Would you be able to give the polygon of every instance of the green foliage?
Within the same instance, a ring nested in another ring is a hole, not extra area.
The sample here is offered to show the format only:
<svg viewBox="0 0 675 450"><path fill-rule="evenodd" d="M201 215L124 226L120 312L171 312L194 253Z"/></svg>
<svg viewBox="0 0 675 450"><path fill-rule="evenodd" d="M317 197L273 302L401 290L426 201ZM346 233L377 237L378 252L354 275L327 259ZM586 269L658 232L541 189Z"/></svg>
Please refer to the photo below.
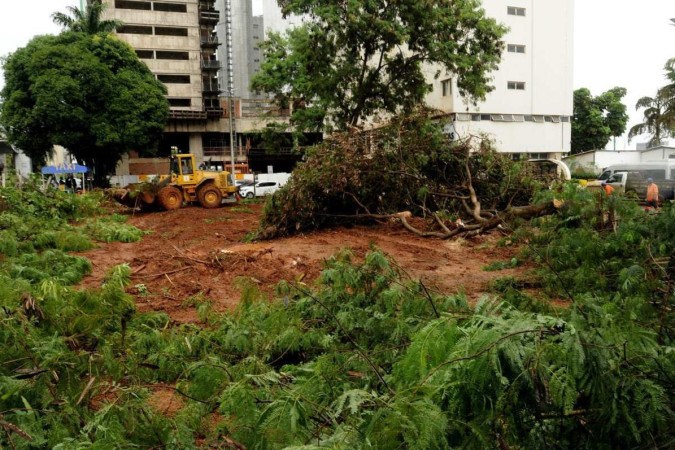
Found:
<svg viewBox="0 0 675 450"><path fill-rule="evenodd" d="M108 219L100 218L94 221L89 221L84 227L84 231L95 240L103 242L135 242L141 239L143 232L139 229L130 225L120 222L119 218Z"/></svg>
<svg viewBox="0 0 675 450"><path fill-rule="evenodd" d="M109 33L114 31L121 26L121 22L114 20L100 20L106 7L101 0L91 0L86 3L84 11L72 6L66 7L70 15L58 12L52 15L54 22L73 32L80 32L92 35L100 33Z"/></svg>
<svg viewBox="0 0 675 450"><path fill-rule="evenodd" d="M661 145L664 139L675 137L675 58L671 58L666 63L664 67L666 79L668 80L668 84L658 89L654 97L641 97L636 104L636 109L643 109L644 118L643 122L635 125L629 130L628 138L631 139L639 135L645 134L649 134L650 138L648 142L649 146L656 146Z"/></svg>
<svg viewBox="0 0 675 450"><path fill-rule="evenodd" d="M469 196L467 166L471 174L472 186L485 209L500 210L509 205L522 205L528 202L539 185L526 166L492 150L487 141L482 141L477 147L466 141L452 142L443 133L443 123L431 119L429 111L415 111L408 115L399 117L386 126L365 134L336 134L322 144L309 149L288 183L266 202L261 223L261 237L273 237L352 221L355 214L388 214L407 211L420 215L436 212L445 217L467 217L466 208L460 198Z"/></svg>
<svg viewBox="0 0 675 450"><path fill-rule="evenodd" d="M115 167L121 156L131 149L142 149L153 146L159 139L168 116L168 103L164 96L165 88L155 78L146 65L139 60L131 47L112 34L87 34L79 32L64 32L57 36L39 36L7 57L4 64L5 84L1 94L3 101L0 111L0 121L9 140L37 162L44 162L55 144L64 145L76 159L95 169L96 183L101 184Z"/></svg>
<svg viewBox="0 0 675 450"><path fill-rule="evenodd" d="M626 107L620 100L626 95L626 88L615 87L597 97L593 97L588 89L584 88L577 89L574 93L574 116L572 124L572 153L578 153L590 150L604 149L612 136L621 136L625 131L628 118Z"/></svg>
<svg viewBox="0 0 675 450"><path fill-rule="evenodd" d="M132 279L129 265L112 268L99 289L78 290L63 273L76 271L78 262L57 248L31 253L17 245L5 261L24 261L26 268L48 270L42 259L61 265L56 276L32 278L0 269L0 448L186 448L216 446L233 441L248 448L266 449L465 448L666 448L673 442L672 375L675 371L672 318L668 314L675 298L675 208L668 206L653 217L619 198L598 197L572 183L539 195L564 201L560 214L539 219L536 228L520 231L519 237L528 242L528 257L540 267L538 281L552 294L569 300L570 308L554 308L523 293L524 282L506 277L493 285L494 294L470 306L464 297L441 295L406 277L385 255L375 250L358 259L346 250L328 260L320 277L312 284L290 281L279 283L274 301L263 296L250 279L237 280L243 298L233 313L213 313L209 300L198 294L185 301L198 307L204 325L176 325L163 313L138 314L125 290ZM152 404L156 396L169 391L180 399L176 413L164 415ZM0 216L3 232L23 225L23 219L6 209ZM40 233L58 231L59 220L45 220ZM106 222L117 223L123 219L115 216Z"/></svg>
<svg viewBox="0 0 675 450"><path fill-rule="evenodd" d="M507 261L496 261L489 264L484 267L483 266L483 270L488 271L497 271L517 267L520 261L515 257Z"/></svg>
<svg viewBox="0 0 675 450"><path fill-rule="evenodd" d="M630 139L643 134L649 134L650 138L647 144L651 147L661 145L663 139L671 137L675 137L675 117L672 112L673 99L674 97L673 92L675 89L666 87L657 91L656 95L653 97L646 96L639 99L636 104L636 109L643 109L643 122L635 125L629 129L628 138Z"/></svg>
<svg viewBox="0 0 675 450"><path fill-rule="evenodd" d="M478 1L470 0L420 2L409 0L392 3L381 1L352 1L346 4L324 1L286 0L280 3L284 14L304 15L309 19L300 27L293 28L286 35L270 34L262 47L265 57L261 70L252 81L252 89L272 94L283 107L295 101L292 121L299 129L319 131L325 127L343 130L382 113L399 113L420 104L431 88L423 72L423 66L428 63L437 69L436 78L443 72L454 73L460 94L474 100L482 99L493 89L489 84L491 71L496 69L500 61L503 44L500 40L507 28L486 16Z"/></svg>

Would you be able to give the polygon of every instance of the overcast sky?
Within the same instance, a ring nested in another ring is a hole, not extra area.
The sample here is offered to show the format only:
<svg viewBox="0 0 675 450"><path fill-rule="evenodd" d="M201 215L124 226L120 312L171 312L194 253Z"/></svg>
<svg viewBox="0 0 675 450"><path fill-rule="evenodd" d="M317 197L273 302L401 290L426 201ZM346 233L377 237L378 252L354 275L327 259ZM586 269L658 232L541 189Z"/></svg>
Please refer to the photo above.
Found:
<svg viewBox="0 0 675 450"><path fill-rule="evenodd" d="M588 87L593 95L597 95L615 86L625 87L629 92L624 101L631 116L628 127L641 121L641 114L635 111L634 105L641 96L653 96L658 88L666 84L663 67L668 59L675 56L675 26L671 26L670 18L675 18L675 0L575 0L574 88ZM79 0L0 0L0 55L5 55L26 44L34 35L59 33L59 28L52 23L51 14L56 11L65 11L66 5L79 6ZM629 144L625 138L619 138L616 143L617 149L634 148L636 140ZM254 0L256 12L260 11L260 0ZM4 84L4 77L0 81L0 89Z"/></svg>

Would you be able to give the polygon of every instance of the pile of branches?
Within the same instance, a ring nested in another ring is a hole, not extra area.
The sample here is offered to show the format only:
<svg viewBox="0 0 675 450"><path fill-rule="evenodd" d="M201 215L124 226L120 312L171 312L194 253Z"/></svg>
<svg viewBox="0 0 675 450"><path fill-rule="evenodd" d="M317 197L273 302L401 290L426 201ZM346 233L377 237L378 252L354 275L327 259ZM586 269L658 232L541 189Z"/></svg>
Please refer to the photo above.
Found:
<svg viewBox="0 0 675 450"><path fill-rule="evenodd" d="M512 216L528 218L551 211L552 205L528 205L534 193L541 187L526 164L515 162L507 155L498 153L490 147L489 141L475 137L452 142L443 131L443 124L431 118L430 113L424 111L396 119L386 126L373 130L336 134L307 152L305 161L296 168L288 185L268 201L261 224L260 238L271 238L313 229L350 223L359 220L394 218L401 221L406 228L420 235L447 238L468 233L476 234L495 227ZM409 220L411 215L426 218L425 231L414 227Z"/></svg>

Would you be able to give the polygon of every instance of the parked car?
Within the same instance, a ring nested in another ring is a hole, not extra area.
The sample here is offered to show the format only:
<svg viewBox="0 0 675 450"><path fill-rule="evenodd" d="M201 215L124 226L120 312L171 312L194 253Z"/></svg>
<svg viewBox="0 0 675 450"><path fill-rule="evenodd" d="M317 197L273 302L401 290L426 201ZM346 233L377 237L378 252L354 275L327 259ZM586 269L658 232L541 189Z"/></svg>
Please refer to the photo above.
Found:
<svg viewBox="0 0 675 450"><path fill-rule="evenodd" d="M235 185L240 188L242 188L246 186L251 186L255 183L253 182L255 181L243 179L245 180L237 180L235 181Z"/></svg>
<svg viewBox="0 0 675 450"><path fill-rule="evenodd" d="M258 197L272 194L277 191L280 187L280 183L273 181L260 181L252 185L242 186L239 192L240 196L251 199L257 196Z"/></svg>

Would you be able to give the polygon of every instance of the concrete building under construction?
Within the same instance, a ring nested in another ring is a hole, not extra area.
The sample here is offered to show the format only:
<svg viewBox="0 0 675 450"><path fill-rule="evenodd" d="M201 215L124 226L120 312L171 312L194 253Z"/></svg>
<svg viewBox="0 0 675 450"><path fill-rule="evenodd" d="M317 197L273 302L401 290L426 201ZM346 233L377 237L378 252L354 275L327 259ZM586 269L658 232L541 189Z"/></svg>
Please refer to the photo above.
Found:
<svg viewBox="0 0 675 450"><path fill-rule="evenodd" d="M269 100L255 96L248 88L252 75L261 67L257 42L264 39L262 18L251 16L251 0L169 0L165 1L125 0L103 0L107 6L105 17L118 20L124 25L117 30L118 36L134 48L141 59L167 88L167 97L170 104L170 118L155 158L147 158L152 149L138 149L137 153L123 159L117 170L118 175L167 172L168 168L166 158L174 145L183 151L194 153L199 162L209 160L228 167L232 164L232 155L240 170L246 170L250 152L256 154L259 132L271 121L288 123L289 111L280 110ZM264 171L271 161L263 160L255 170ZM283 167L274 167L278 172Z"/></svg>

